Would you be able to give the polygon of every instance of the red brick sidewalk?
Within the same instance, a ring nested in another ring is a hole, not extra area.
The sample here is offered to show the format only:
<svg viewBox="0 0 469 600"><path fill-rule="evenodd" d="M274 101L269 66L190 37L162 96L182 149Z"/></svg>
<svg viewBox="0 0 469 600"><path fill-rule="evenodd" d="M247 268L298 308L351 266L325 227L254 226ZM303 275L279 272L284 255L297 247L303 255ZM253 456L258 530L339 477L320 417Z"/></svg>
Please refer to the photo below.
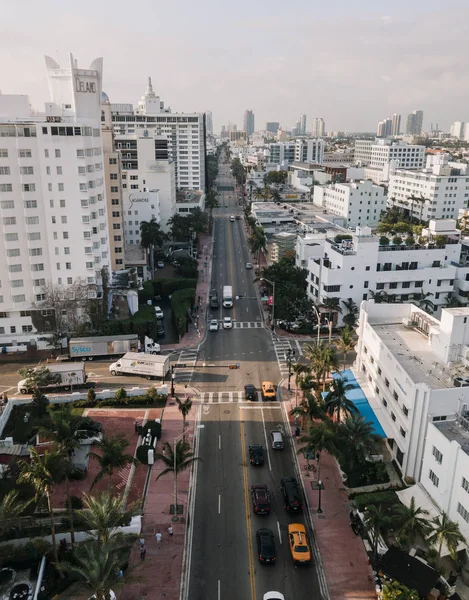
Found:
<svg viewBox="0 0 469 600"><path fill-rule="evenodd" d="M321 493L321 506L324 513L317 515L318 499L318 491L312 489L311 483L317 479L317 474L312 472L308 477L304 468L307 461L302 454L297 456L308 501L316 539L317 540L331 600L353 600L376 599L372 568L367 563L368 558L361 538L354 534L350 526L349 514L350 508L347 494L343 487L341 476L334 458L324 452L321 458L321 477L324 487ZM285 383L282 388L285 409L288 415L295 404L295 395L289 393ZM302 445L294 436L293 417L290 415L291 432L296 450ZM294 392L294 381L291 386Z"/></svg>

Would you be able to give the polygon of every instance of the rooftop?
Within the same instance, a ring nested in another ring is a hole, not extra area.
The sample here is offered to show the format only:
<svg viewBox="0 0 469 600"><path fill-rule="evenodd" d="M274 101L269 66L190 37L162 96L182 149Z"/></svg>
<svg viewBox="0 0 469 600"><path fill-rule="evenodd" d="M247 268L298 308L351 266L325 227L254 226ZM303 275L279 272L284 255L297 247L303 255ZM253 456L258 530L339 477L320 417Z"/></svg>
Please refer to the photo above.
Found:
<svg viewBox="0 0 469 600"><path fill-rule="evenodd" d="M442 421L433 423L437 428L448 440L457 442L465 453L469 455L469 421L465 418L459 415L455 421Z"/></svg>

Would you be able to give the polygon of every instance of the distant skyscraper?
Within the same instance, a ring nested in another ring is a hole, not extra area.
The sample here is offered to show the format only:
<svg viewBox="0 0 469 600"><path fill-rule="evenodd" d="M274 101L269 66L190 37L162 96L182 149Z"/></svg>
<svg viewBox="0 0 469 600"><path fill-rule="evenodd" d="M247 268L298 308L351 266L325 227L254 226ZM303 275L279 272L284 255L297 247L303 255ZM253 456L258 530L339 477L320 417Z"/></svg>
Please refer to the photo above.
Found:
<svg viewBox="0 0 469 600"><path fill-rule="evenodd" d="M463 139L465 135L466 124L465 123L460 121L457 121L452 124L450 131L451 136L459 139Z"/></svg>
<svg viewBox="0 0 469 600"><path fill-rule="evenodd" d="M267 131L275 135L277 134L280 124L279 122L266 122L266 131Z"/></svg>
<svg viewBox="0 0 469 600"><path fill-rule="evenodd" d="M422 131L423 119L423 110L416 110L409 114L407 118L406 129L406 133L412 135L420 135Z"/></svg>
<svg viewBox="0 0 469 600"><path fill-rule="evenodd" d="M391 118L388 118L378 123L377 132L377 137L388 137L392 135L392 132L393 122Z"/></svg>
<svg viewBox="0 0 469 600"><path fill-rule="evenodd" d="M393 136L397 136L400 134L401 114L397 113L394 113L392 117L392 130L391 135Z"/></svg>
<svg viewBox="0 0 469 600"><path fill-rule="evenodd" d="M316 118L313 120L312 129L312 136L315 137L324 137L325 135L325 122L323 118Z"/></svg>
<svg viewBox="0 0 469 600"><path fill-rule="evenodd" d="M244 114L243 129L246 132L247 136L251 135L253 134L255 129L254 122L254 114L252 110L246 110Z"/></svg>
<svg viewBox="0 0 469 600"><path fill-rule="evenodd" d="M297 121L294 129L295 133L296 136L301 135L301 120Z"/></svg>
<svg viewBox="0 0 469 600"><path fill-rule="evenodd" d="M213 122L212 113L211 111L207 111L205 112L206 124L206 133L210 135L213 135Z"/></svg>
<svg viewBox="0 0 469 600"><path fill-rule="evenodd" d="M306 135L306 122L307 118L305 114L302 114L300 118L300 131L301 135Z"/></svg>

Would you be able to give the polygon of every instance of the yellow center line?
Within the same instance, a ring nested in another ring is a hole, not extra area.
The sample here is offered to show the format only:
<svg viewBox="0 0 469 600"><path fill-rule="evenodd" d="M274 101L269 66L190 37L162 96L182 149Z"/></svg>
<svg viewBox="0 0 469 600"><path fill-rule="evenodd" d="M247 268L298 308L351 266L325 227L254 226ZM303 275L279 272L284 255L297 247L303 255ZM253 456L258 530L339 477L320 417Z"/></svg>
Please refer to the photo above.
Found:
<svg viewBox="0 0 469 600"><path fill-rule="evenodd" d="M240 432L241 442L242 458L243 472L244 490L245 504L246 522L248 546L249 569L251 592L251 600L256 600L256 594L254 562L254 557L252 543L252 533L251 518L249 494L248 482L247 461L244 434L244 423L242 413L242 407L240 407Z"/></svg>

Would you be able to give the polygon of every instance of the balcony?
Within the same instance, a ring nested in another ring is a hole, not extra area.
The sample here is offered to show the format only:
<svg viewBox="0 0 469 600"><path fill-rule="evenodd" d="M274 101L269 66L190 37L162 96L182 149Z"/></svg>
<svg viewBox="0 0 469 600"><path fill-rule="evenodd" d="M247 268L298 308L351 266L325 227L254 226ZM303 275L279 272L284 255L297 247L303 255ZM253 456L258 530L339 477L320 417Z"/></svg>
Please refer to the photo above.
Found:
<svg viewBox="0 0 469 600"><path fill-rule="evenodd" d="M326 243L327 241L330 245L332 250L333 250L345 256L346 255L356 255L357 253L354 249L352 244L351 243L346 245L336 243L334 239L326 238Z"/></svg>

